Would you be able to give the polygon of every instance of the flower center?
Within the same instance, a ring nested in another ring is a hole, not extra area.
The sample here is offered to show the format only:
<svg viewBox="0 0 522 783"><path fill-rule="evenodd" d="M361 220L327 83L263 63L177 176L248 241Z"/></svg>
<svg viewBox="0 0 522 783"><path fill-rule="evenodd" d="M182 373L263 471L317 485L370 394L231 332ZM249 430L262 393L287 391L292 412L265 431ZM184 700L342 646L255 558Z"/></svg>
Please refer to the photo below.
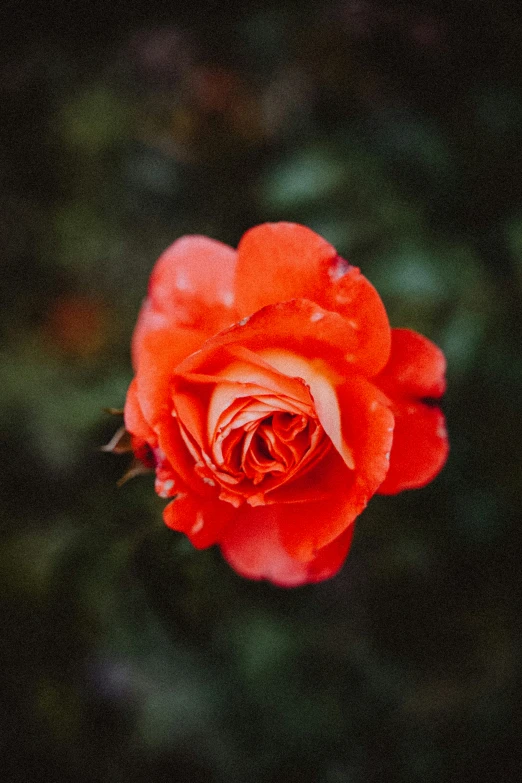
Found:
<svg viewBox="0 0 522 783"><path fill-rule="evenodd" d="M212 464L215 476L226 491L227 498L231 501L230 492L246 497L261 491L266 492L287 481L296 473L315 461L315 457L324 454L329 442L317 418L297 406L289 404L290 410L270 408L267 400L260 395L256 398L240 398L221 415L212 439L210 459L207 464Z"/></svg>
<svg viewBox="0 0 522 783"><path fill-rule="evenodd" d="M301 462L311 445L309 420L305 416L283 412L277 412L256 422L250 432L244 432L238 443L233 446L230 456L230 467L239 466L240 471L255 485L260 484L265 477L288 473Z"/></svg>

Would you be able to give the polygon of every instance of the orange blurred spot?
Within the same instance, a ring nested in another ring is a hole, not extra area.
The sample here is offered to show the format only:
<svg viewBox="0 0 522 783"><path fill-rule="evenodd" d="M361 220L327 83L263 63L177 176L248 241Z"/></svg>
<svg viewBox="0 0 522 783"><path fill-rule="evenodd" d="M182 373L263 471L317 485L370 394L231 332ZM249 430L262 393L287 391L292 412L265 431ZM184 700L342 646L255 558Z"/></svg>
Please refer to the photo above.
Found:
<svg viewBox="0 0 522 783"><path fill-rule="evenodd" d="M199 110L208 113L216 112L221 113L225 112L233 102L241 84L237 75L231 71L218 67L203 66L194 70L191 76L191 96Z"/></svg>
<svg viewBox="0 0 522 783"><path fill-rule="evenodd" d="M60 351L77 356L81 358L91 356L99 352L106 343L108 334L108 317L107 308L98 300L83 295L70 295L59 298L51 308L44 326L44 333Z"/></svg>

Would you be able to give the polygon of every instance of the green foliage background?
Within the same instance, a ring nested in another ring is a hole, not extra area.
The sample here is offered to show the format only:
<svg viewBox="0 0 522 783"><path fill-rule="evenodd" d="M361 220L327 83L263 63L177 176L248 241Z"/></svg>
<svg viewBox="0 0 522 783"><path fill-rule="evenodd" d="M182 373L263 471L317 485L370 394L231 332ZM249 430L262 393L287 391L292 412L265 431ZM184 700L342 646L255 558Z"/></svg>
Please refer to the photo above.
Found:
<svg viewBox="0 0 522 783"><path fill-rule="evenodd" d="M2 484L0 575L2 700L0 752L5 783L91 782L414 783L518 781L516 714L520 697L520 649L516 632L520 609L522 190L522 17L516 5L457 2L446 12L439 3L304 2L174 6L53 2L43 5L6 2L0 53L0 199L2 370L0 389ZM374 498L357 525L354 545L343 571L330 582L288 591L238 578L214 550L195 552L184 538L164 528L150 477L115 488L126 461L97 451L117 427L101 408L122 405L130 378L129 339L152 265L162 249L184 233L203 233L235 245L246 227L280 218L305 223L320 232L372 280L385 300L393 325L415 328L433 338L447 353L449 388L445 403L452 448L447 468L430 487L391 498Z"/></svg>

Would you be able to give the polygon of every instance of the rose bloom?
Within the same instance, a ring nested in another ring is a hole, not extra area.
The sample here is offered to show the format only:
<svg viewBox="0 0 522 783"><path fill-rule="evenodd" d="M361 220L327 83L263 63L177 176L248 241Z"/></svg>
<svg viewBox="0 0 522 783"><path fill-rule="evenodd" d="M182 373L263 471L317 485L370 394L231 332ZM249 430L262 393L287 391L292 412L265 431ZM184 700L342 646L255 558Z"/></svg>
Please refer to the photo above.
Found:
<svg viewBox="0 0 522 783"><path fill-rule="evenodd" d="M289 222L256 226L242 237L237 251L217 241L200 236L182 237L163 253L154 269L133 337L132 351L135 374L126 398L124 417L136 459L155 470L158 495L172 499L162 513L168 526L187 535L197 549L217 544L230 565L244 577L268 580L284 587L328 579L339 570L351 544L355 520L374 493L389 494L426 485L439 471L447 458L448 444L443 415L431 402L445 391L443 353L427 339L408 329L391 329L380 296L359 270L342 259L329 243L309 229Z"/></svg>

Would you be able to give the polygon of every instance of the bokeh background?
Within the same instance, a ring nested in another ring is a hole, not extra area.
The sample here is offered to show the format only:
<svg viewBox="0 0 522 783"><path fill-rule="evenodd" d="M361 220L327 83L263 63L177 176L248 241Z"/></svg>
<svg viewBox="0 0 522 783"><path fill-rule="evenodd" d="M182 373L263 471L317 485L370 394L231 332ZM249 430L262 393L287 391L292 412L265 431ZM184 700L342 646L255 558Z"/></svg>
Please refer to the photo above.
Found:
<svg viewBox="0 0 522 783"><path fill-rule="evenodd" d="M0 562L1 780L7 783L156 783L182 781L189 783L418 783L520 781L517 715L520 698L520 492L522 481L522 93L522 16L517 4L482 2L426 3L332 0L322 2L138 4L113 2L34 3L5 1L0 28L0 230L2 361L0 392L2 523ZM184 538L164 528L151 476L115 488L127 460L98 451L120 424L101 409L121 406L131 377L128 342L152 265L162 249L184 233L202 233L232 244L254 223L283 219L305 223L325 236L372 280L385 300L393 325L417 328L447 352L449 387L445 402L452 449L446 469L430 487L391 498L374 498L360 519L349 559L336 579L291 591L243 580L225 566L217 549L195 552Z"/></svg>

